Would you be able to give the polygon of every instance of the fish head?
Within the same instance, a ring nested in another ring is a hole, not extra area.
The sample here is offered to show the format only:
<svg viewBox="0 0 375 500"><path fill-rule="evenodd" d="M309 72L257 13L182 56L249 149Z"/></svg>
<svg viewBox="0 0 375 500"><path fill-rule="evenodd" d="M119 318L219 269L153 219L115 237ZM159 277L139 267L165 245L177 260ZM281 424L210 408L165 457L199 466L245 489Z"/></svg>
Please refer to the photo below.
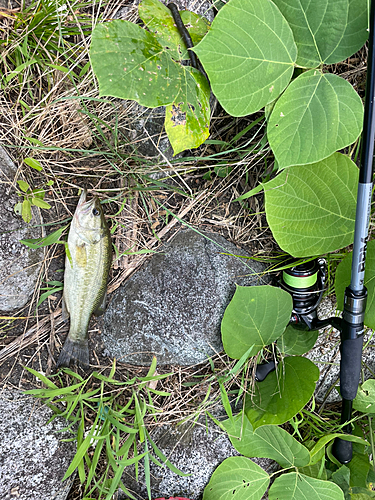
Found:
<svg viewBox="0 0 375 500"><path fill-rule="evenodd" d="M72 222L75 228L76 233L85 241L92 243L98 242L103 235L107 230L107 227L103 211L98 197L96 196L89 200L87 200L87 191L83 190L76 209Z"/></svg>

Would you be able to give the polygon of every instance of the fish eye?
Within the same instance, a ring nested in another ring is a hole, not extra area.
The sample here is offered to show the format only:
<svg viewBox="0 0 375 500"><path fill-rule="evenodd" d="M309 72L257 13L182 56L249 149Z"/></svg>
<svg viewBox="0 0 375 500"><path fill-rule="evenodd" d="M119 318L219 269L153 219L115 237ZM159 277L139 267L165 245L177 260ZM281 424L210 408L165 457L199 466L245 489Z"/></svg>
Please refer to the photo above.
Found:
<svg viewBox="0 0 375 500"><path fill-rule="evenodd" d="M92 213L94 216L98 216L100 214L99 209L98 211L95 207L92 211Z"/></svg>

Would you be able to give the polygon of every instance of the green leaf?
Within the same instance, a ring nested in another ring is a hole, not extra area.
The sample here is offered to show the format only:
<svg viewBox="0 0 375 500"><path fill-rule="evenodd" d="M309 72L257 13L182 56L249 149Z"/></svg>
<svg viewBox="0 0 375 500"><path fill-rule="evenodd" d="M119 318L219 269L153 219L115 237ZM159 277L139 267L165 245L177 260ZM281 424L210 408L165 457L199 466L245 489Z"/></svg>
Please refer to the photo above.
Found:
<svg viewBox="0 0 375 500"><path fill-rule="evenodd" d="M30 201L27 199L25 199L22 204L22 217L25 222L28 223L30 222L32 218L31 205Z"/></svg>
<svg viewBox="0 0 375 500"><path fill-rule="evenodd" d="M266 490L269 483L269 475L260 467L249 459L242 457L229 457L217 467L204 491L203 500L260 500Z"/></svg>
<svg viewBox="0 0 375 500"><path fill-rule="evenodd" d="M28 183L24 181L20 180L18 180L17 183L22 191L25 192L27 192L30 187Z"/></svg>
<svg viewBox="0 0 375 500"><path fill-rule="evenodd" d="M180 83L183 72L182 67L174 62L166 51L155 38L153 34L130 22L121 20L117 20L98 24L93 31L90 52L90 57L94 71L99 82L100 96L110 96L137 101L141 105L152 108L164 105L171 104L181 88Z"/></svg>
<svg viewBox="0 0 375 500"><path fill-rule="evenodd" d="M363 413L375 413L375 379L369 379L359 386L358 391L356 397L353 402L353 407L357 410Z"/></svg>
<svg viewBox="0 0 375 500"><path fill-rule="evenodd" d="M276 103L268 122L267 129L268 140L280 167L284 168L289 166L315 163L331 155L336 151L354 143L361 133L363 120L363 107L361 99L350 83L338 76L330 73L322 73L317 70L312 70L302 74L292 82Z"/></svg>
<svg viewBox="0 0 375 500"><path fill-rule="evenodd" d="M375 498L375 492L371 491L367 489L354 487L351 490L352 494L351 492L350 500L368 500L371 498Z"/></svg>
<svg viewBox="0 0 375 500"><path fill-rule="evenodd" d="M350 487L358 487L367 488L367 478L370 467L369 457L367 453L362 454L354 453L351 461L347 466L350 470Z"/></svg>
<svg viewBox="0 0 375 500"><path fill-rule="evenodd" d="M21 202L17 203L14 207L14 212L18 215L22 215L22 203Z"/></svg>
<svg viewBox="0 0 375 500"><path fill-rule="evenodd" d="M51 205L43 200L39 198L35 197L31 199L31 201L33 205L40 207L40 208L49 209L51 208Z"/></svg>
<svg viewBox="0 0 375 500"><path fill-rule="evenodd" d="M221 326L222 339L225 351L231 358L238 359L253 345L254 346L248 356L254 356L260 349L276 340L282 334L290 319L293 305L291 295L281 289L267 285L265 286L253 286L247 287L237 286L236 291L224 314Z"/></svg>
<svg viewBox="0 0 375 500"><path fill-rule="evenodd" d="M152 34L132 23L119 20L98 24L93 32L90 53L93 68L99 82L100 96L107 95L136 101L140 104L148 107L167 106L165 124L175 154L189 148L198 147L209 135L209 126L210 110L209 103L210 91L208 83L203 75L193 68L176 63L171 57L168 49L162 46ZM160 10L167 9L161 3Z"/></svg>
<svg viewBox="0 0 375 500"><path fill-rule="evenodd" d="M240 201L246 199L255 195L264 190L264 184L259 184L259 185L242 195L235 199L233 202Z"/></svg>
<svg viewBox="0 0 375 500"><path fill-rule="evenodd" d="M282 428L272 425L265 425L253 431L251 424L246 416L241 412L233 421L227 420L222 423L227 431L232 444L238 452L247 457L256 457L269 458L276 461L284 468L293 467L302 467L308 464L310 460L310 454L308 450L287 432Z"/></svg>
<svg viewBox="0 0 375 500"><path fill-rule="evenodd" d="M269 500L300 500L304 499L315 500L344 500L344 495L341 489L334 483L313 478L294 472L290 473L284 474L277 478L269 490Z"/></svg>
<svg viewBox="0 0 375 500"><path fill-rule="evenodd" d="M58 387L49 379L44 375L31 368L25 366L24 368L45 384L45 385L51 389L57 389ZM28 391L24 391L24 394L28 394Z"/></svg>
<svg viewBox="0 0 375 500"><path fill-rule="evenodd" d="M340 487L344 494L345 500L351 500L351 496L349 490L350 473L350 469L346 466L344 465L341 467L336 471L332 474L332 481Z"/></svg>
<svg viewBox="0 0 375 500"><path fill-rule="evenodd" d="M362 439L357 436L346 434L334 433L322 437L318 441L310 451L311 460L309 465L313 465L318 462L321 458L321 450L323 449L337 437L355 443L363 445L368 445L367 441Z"/></svg>
<svg viewBox="0 0 375 500"><path fill-rule="evenodd" d="M154 442L151 438L147 430L148 429L145 429L146 435L155 453L158 457L163 463L163 465L167 466L173 473L183 477L188 477L192 474L188 473L184 473L174 466L161 451Z"/></svg>
<svg viewBox="0 0 375 500"><path fill-rule="evenodd" d="M319 377L319 369L311 361L306 358L300 357L289 357L284 359L283 363L279 363L277 371L271 372L264 381L255 384L254 395L246 397L246 403L245 408L246 414L254 428L269 424L278 425L284 423L289 420L301 410L310 399L314 392L316 383Z"/></svg>
<svg viewBox="0 0 375 500"><path fill-rule="evenodd" d="M38 171L42 171L43 169L43 167L41 166L39 161L29 157L24 159L24 163L34 169Z"/></svg>
<svg viewBox="0 0 375 500"><path fill-rule="evenodd" d="M353 239L357 192L358 174L358 168L348 157L339 153L335 153L327 159L312 165L294 167L283 171L275 178L268 182L265 191L265 205L267 220L276 241L283 250L295 257L304 257L324 254L340 249L352 243Z"/></svg>
<svg viewBox="0 0 375 500"><path fill-rule="evenodd" d="M326 469L324 465L325 461L325 458L319 461L313 465L308 465L299 469L299 473L318 479L326 480L327 478L327 473Z"/></svg>
<svg viewBox="0 0 375 500"><path fill-rule="evenodd" d="M20 240L21 243L33 249L35 249L51 245L58 242L60 237L65 230L66 230L68 226L64 226L59 229L53 232L47 236L43 238L29 239Z"/></svg>
<svg viewBox="0 0 375 500"><path fill-rule="evenodd" d="M291 27L298 50L297 65L308 68L316 67L324 63L331 64L339 62L347 58L359 50L363 45L368 37L367 26L367 0L320 0L314 3L304 0L273 0Z"/></svg>
<svg viewBox="0 0 375 500"><path fill-rule="evenodd" d="M277 344L279 349L283 354L292 355L300 355L304 354L312 349L318 337L319 333L318 331L305 331L299 330L290 325L289 324L283 334L278 340Z"/></svg>
<svg viewBox="0 0 375 500"><path fill-rule="evenodd" d="M3 82L5 85L10 81L16 76L24 71L25 69L38 62L36 59L30 59L30 60L18 66L12 71L4 78Z"/></svg>
<svg viewBox="0 0 375 500"><path fill-rule="evenodd" d="M149 29L155 33L155 37L163 48L176 60L185 60L189 59L188 51L175 24L171 11L162 3L158 0L143 0L139 6L139 15ZM206 33L208 29L208 22L203 18L197 14L187 11L180 11L181 18L192 38L194 45L200 41Z"/></svg>
<svg viewBox="0 0 375 500"><path fill-rule="evenodd" d="M367 247L365 271L364 285L366 286L368 293L364 322L370 328L375 329L375 249L375 239L367 243ZM352 253L348 253L340 263L337 268L335 278L335 290L337 301L337 305L338 309L343 310L345 288L350 284L352 259Z"/></svg>
<svg viewBox="0 0 375 500"><path fill-rule="evenodd" d="M44 145L40 140L30 137L25 136L25 140L26 139L33 144L34 144L38 146L44 146ZM30 109L29 106L28 109Z"/></svg>
<svg viewBox="0 0 375 500"><path fill-rule="evenodd" d="M192 39L193 45L195 46L203 39L210 27L210 22L206 18L188 10L184 11L180 11L180 16Z"/></svg>
<svg viewBox="0 0 375 500"><path fill-rule="evenodd" d="M165 128L173 149L175 155L187 149L192 149L201 145L209 136L210 108L209 100L210 96L210 88L206 78L199 71L189 67L183 67L184 74L181 77L181 87L172 104L166 107L165 124Z"/></svg>
<svg viewBox="0 0 375 500"><path fill-rule="evenodd" d="M275 99L287 86L292 76L297 55L297 50L290 27L274 3L268 0L231 0L217 14L208 33L204 38L194 49L205 69L211 82L213 92L225 110L233 116L244 116L257 111Z"/></svg>
<svg viewBox="0 0 375 500"><path fill-rule="evenodd" d="M61 286L59 287L53 288L43 293L40 297L36 307L40 307L38 306L43 302L51 295L59 291L63 290L63 287Z"/></svg>

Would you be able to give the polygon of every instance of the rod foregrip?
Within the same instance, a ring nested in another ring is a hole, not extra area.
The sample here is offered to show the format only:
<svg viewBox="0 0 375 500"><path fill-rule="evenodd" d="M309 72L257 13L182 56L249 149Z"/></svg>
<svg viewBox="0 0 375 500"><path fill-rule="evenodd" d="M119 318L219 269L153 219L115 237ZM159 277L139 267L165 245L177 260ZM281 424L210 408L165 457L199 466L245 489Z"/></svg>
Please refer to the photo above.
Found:
<svg viewBox="0 0 375 500"><path fill-rule="evenodd" d="M351 434L351 423L352 403L356 396L360 379L364 328L364 318L366 306L367 294L365 286L359 291L353 291L351 287L347 287L345 292L343 317L341 323L341 342L340 381L340 392L343 399L342 404L341 421L343 433ZM340 463L345 464L349 463L352 458L352 442L337 438L333 445L333 453Z"/></svg>
<svg viewBox="0 0 375 500"><path fill-rule="evenodd" d="M358 336L360 337L343 340L341 344L340 378L340 390L342 398L348 400L353 400L356 396L358 388L361 370L361 364L363 341L363 335Z"/></svg>

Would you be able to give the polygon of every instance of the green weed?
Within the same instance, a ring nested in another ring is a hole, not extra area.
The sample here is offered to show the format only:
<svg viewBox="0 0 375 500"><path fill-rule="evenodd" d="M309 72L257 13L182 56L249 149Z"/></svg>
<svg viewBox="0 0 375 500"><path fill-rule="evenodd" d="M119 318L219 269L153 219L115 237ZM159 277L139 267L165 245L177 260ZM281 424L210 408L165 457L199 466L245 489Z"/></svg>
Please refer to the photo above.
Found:
<svg viewBox="0 0 375 500"><path fill-rule="evenodd" d="M136 377L126 380L117 380L116 375L116 365L115 360L108 376L95 371L86 379L68 369L64 369L55 375L48 378L30 368L25 368L44 384L45 388L26 391L25 393L43 399L54 413L50 421L58 417L67 419L68 425L64 430L72 434L70 441L77 441L77 451L64 477L65 480L77 470L79 479L84 488L84 499L96 495L99 500L111 500L118 488L122 489L130 499L135 499L121 480L126 467L134 465L138 476L139 463L143 462L149 499L151 500L150 471L150 463L168 467L176 474L183 475L164 455L151 438L146 422L148 418L156 418L159 410L154 400L155 396L165 398L170 396L169 392L153 389L151 382L164 379L172 374L156 375L156 358L154 358L146 377ZM104 471L102 463L107 463Z"/></svg>

